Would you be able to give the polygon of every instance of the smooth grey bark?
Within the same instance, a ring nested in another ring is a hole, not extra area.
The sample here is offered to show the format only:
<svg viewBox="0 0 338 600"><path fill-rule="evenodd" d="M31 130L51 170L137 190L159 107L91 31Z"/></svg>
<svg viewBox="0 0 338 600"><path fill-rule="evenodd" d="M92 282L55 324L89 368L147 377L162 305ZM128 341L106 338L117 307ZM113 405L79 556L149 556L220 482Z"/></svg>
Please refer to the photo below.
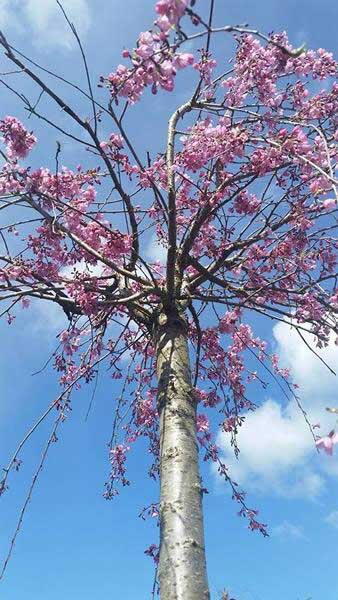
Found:
<svg viewBox="0 0 338 600"><path fill-rule="evenodd" d="M157 371L158 381L158 404L160 417L160 554L158 574L159 578L161 600L206 600L210 598L207 579L203 523L201 482L199 474L198 449L195 429L196 405L192 395L192 385L186 327L184 320L177 316L171 318L161 314L156 334Z"/></svg>

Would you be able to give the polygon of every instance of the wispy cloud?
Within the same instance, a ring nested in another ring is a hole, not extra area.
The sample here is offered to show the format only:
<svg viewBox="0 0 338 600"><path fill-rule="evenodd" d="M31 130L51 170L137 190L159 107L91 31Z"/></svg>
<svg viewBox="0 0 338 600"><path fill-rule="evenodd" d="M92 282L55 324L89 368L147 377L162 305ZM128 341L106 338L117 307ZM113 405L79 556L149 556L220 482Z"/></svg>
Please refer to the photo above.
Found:
<svg viewBox="0 0 338 600"><path fill-rule="evenodd" d="M145 254L147 259L153 262L157 261L162 264L165 264L167 253L167 249L161 244L157 240L155 235L149 241Z"/></svg>
<svg viewBox="0 0 338 600"><path fill-rule="evenodd" d="M50 338L51 336L56 335L55 336L68 326L68 320L64 312L60 306L50 301L44 300L37 300L31 302L31 307L27 309L27 317L24 327L31 333Z"/></svg>
<svg viewBox="0 0 338 600"><path fill-rule="evenodd" d="M33 33L33 40L34 44L41 48L50 49L57 47L70 50L76 45L75 39L56 1L57 0L0 0L0 26L6 28L12 28L24 31L28 29ZM89 29L91 21L88 0L62 0L62 4L69 18L77 28L79 35L83 38L87 33Z"/></svg>
<svg viewBox="0 0 338 600"><path fill-rule="evenodd" d="M325 522L331 526L336 529L338 529L338 510L337 510L330 512L324 520Z"/></svg>
<svg viewBox="0 0 338 600"><path fill-rule="evenodd" d="M9 23L11 19L10 20L11 13L10 4L10 0L0 0L0 27L2 28L6 27Z"/></svg>
<svg viewBox="0 0 338 600"><path fill-rule="evenodd" d="M290 538L299 540L303 540L307 539L301 526L293 524L286 520L284 520L280 525L273 527L271 531L272 535L289 540Z"/></svg>
<svg viewBox="0 0 338 600"><path fill-rule="evenodd" d="M285 323L280 323L274 327L273 332L277 345L277 350L281 358L281 362L290 368L293 379L299 386L299 393L305 405L316 411L321 410L327 398L336 396L337 381L336 377L329 372L327 368L309 348L305 344L294 329ZM332 338L330 344L325 348L319 351L314 344L313 337L309 334L305 334L305 338L311 348L316 351L319 355L330 367L334 369L338 363L338 347Z"/></svg>
<svg viewBox="0 0 338 600"><path fill-rule="evenodd" d="M27 312L28 317L26 327L32 332L47 336L55 335L64 329L68 327L69 323L65 313L58 304L51 301L43 300L33 300L30 307ZM71 280L75 272L85 274L92 277L102 275L104 269L104 265L89 265L83 260L71 266L64 267L61 271L62 276Z"/></svg>

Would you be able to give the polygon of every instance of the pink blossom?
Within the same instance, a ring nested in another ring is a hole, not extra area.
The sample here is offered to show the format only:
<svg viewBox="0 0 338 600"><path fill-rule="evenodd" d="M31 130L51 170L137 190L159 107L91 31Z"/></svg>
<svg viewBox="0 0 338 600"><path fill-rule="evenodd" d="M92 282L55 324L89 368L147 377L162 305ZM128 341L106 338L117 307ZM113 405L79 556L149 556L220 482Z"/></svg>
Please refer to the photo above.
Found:
<svg viewBox="0 0 338 600"><path fill-rule="evenodd" d="M130 58L131 64L130 69L121 64L117 67L116 71L101 79L102 83L110 88L111 94L116 98L120 96L128 99L131 104L137 102L146 88L151 87L152 94L156 94L159 88L172 92L174 88L174 79L178 70L194 64L194 56L190 53L172 52L166 42L173 26L177 24L183 15L188 4L189 0L161 0L155 4L155 9L159 16L154 24L155 29L140 33L136 47L131 53L128 49L123 52L123 58Z"/></svg>
<svg viewBox="0 0 338 600"><path fill-rule="evenodd" d="M194 60L194 56L190 53L177 53L174 58L173 60L173 64L176 68L181 69L193 64Z"/></svg>
<svg viewBox="0 0 338 600"><path fill-rule="evenodd" d="M9 158L15 160L19 158L25 158L37 141L34 135L26 130L20 121L14 117L11 116L7 116L0 121L0 131L3 135L3 139L6 145L7 153Z"/></svg>
<svg viewBox="0 0 338 600"><path fill-rule="evenodd" d="M158 564L159 560L159 547L155 544L151 544L143 553L149 556L154 560L155 564Z"/></svg>
<svg viewBox="0 0 338 600"><path fill-rule="evenodd" d="M21 304L23 308L28 308L30 305L30 299L26 297L23 297L21 301Z"/></svg>
<svg viewBox="0 0 338 600"><path fill-rule="evenodd" d="M225 314L222 318L219 323L219 331L224 334L229 334L233 333L236 329L236 325L240 317L240 311L236 310L232 311L230 311Z"/></svg>
<svg viewBox="0 0 338 600"><path fill-rule="evenodd" d="M328 210L336 209L338 205L338 203L336 199L334 198L330 198L325 200L324 200L322 204L323 208L327 209Z"/></svg>
<svg viewBox="0 0 338 600"><path fill-rule="evenodd" d="M155 394L149 389L146 394L146 399L138 398L135 410L135 422L138 427L144 427L149 428L156 425L156 421L158 417Z"/></svg>
<svg viewBox="0 0 338 600"><path fill-rule="evenodd" d="M210 58L210 56L204 54L199 62L196 62L193 66L200 74L201 78L206 85L210 85L212 78L213 71L217 65L217 63L215 59ZM212 89L211 92L212 94Z"/></svg>
<svg viewBox="0 0 338 600"><path fill-rule="evenodd" d="M196 430L199 432L204 432L209 430L209 421L205 414L198 414L196 418Z"/></svg>
<svg viewBox="0 0 338 600"><path fill-rule="evenodd" d="M157 13L163 16L166 16L171 24L177 24L180 19L184 13L187 6L188 6L189 0L160 0L155 4L155 9Z"/></svg>
<svg viewBox="0 0 338 600"><path fill-rule="evenodd" d="M260 200L253 194L249 194L246 190L236 195L234 203L234 207L235 211L239 214L246 214L251 215L258 211L260 204Z"/></svg>
<svg viewBox="0 0 338 600"><path fill-rule="evenodd" d="M316 441L316 444L317 448L321 449L322 448L328 455L332 455L333 453L333 449L334 445L338 443L338 433L336 433L333 429L328 435L320 438Z"/></svg>
<svg viewBox="0 0 338 600"><path fill-rule="evenodd" d="M130 481L125 477L126 472L126 468L125 464L127 457L127 453L131 448L123 444L117 444L110 452L111 471L110 473L109 480L106 484L106 490L103 496L107 499L111 499L119 493L115 483L120 483L124 486L130 485Z"/></svg>
<svg viewBox="0 0 338 600"><path fill-rule="evenodd" d="M59 338L64 350L65 354L71 356L75 352L76 352L80 343L80 330L74 328L70 330L65 330L60 333Z"/></svg>

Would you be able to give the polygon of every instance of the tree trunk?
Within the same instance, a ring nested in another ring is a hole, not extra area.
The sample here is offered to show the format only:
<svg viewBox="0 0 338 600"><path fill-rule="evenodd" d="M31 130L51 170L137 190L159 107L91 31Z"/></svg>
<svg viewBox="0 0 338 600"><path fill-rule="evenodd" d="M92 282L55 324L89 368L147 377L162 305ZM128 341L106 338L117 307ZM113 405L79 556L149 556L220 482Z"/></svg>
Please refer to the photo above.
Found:
<svg viewBox="0 0 338 600"><path fill-rule="evenodd" d="M207 579L204 539L201 483L199 473L198 452L195 423L196 413L196 404L193 398L189 355L185 322L177 316L169 320L165 315L161 315L162 321L158 327L156 339L158 389L158 404L160 419L160 536L159 579L161 600L206 600L210 598Z"/></svg>

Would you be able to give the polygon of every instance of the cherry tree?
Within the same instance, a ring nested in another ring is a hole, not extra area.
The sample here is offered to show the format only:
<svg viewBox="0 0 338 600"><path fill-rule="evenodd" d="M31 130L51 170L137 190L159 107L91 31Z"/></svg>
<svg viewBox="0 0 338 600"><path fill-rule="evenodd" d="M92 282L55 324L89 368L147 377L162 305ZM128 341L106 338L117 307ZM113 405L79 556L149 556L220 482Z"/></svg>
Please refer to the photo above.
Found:
<svg viewBox="0 0 338 600"><path fill-rule="evenodd" d="M338 67L329 51L293 48L285 33L264 34L248 28L214 23L215 0L200 7L195 0L159 0L155 5L155 21L149 30L141 33L133 49L124 49L122 63L100 79L100 96L96 98L81 40L59 1L58 3L80 47L87 79L83 89L24 56L1 33L0 44L12 68L37 86L38 100L30 101L4 75L1 81L27 109L29 115L57 132L57 139L70 138L92 156L92 167L72 170L63 165L62 144L56 141L53 167L30 168L28 160L38 142L33 132L14 116L3 116L0 122L3 161L0 176L2 221L0 231L0 295L3 305L1 316L11 324L18 309L28 309L31 300L57 304L68 316L69 328L59 333L59 345L52 358L62 390L20 443L4 472L0 490L5 493L12 470L19 467L24 444L48 414L55 412L55 423L24 506L3 571L7 565L28 502L46 454L70 408L72 390L96 379L100 362L107 365L117 397L112 436L109 445L110 474L104 496L110 500L128 483L127 460L140 438L147 438L152 459L148 476L160 481L160 499L144 512L159 517L160 543L145 551L157 561L161 599L209 599L204 541L202 499L205 490L199 474L199 449L203 460L215 463L251 529L267 533L222 460L211 418L230 440L237 455L236 433L259 400L253 400L249 389L271 377L301 405L289 375L265 340L259 338L248 321L253 313L269 320L288 321L307 345L309 331L313 336L313 353L337 337L337 193L338 85L334 80ZM190 72L185 100L169 118L167 135L156 156L144 160L134 144L139 132L128 128L128 118L137 102L156 103L164 93L172 93L182 71ZM88 102L87 113L82 114L57 93L59 79ZM39 101L42 96L63 113L62 125L42 112ZM165 261L146 259L146 249L153 238L162 247ZM233 36L235 51L232 61L226 66L222 47L225 37ZM338 436L332 432L320 445L330 449ZM112 134L102 139L103 124Z"/></svg>

